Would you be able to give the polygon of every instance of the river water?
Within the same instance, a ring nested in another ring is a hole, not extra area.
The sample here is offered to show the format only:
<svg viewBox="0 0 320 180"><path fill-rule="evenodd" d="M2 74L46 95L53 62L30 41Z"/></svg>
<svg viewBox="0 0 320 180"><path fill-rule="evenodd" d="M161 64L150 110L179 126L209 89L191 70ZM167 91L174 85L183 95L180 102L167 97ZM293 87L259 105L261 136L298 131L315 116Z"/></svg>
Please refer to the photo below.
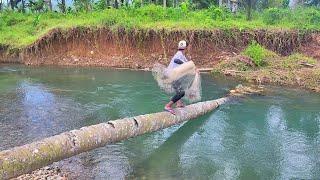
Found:
<svg viewBox="0 0 320 180"><path fill-rule="evenodd" d="M195 120L163 130L127 140L116 144L106 146L64 161L58 165L73 172L78 179L204 179L320 179L320 95L297 89L269 87L269 93L265 96L250 97L238 102L234 102L223 106L209 114ZM0 65L0 151L16 146L28 143L66 131L110 120L147 113L162 111L164 103L170 98L158 88L150 72L146 72L97 68L30 67L14 65ZM202 75L203 100L213 99L221 97L239 82L233 80L206 75Z"/></svg>

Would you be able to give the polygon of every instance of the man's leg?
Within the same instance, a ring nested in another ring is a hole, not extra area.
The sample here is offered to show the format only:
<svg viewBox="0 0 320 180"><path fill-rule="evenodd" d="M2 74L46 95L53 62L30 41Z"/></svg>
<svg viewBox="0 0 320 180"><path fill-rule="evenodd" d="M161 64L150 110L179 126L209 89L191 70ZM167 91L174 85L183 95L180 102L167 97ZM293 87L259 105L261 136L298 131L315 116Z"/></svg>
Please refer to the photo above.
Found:
<svg viewBox="0 0 320 180"><path fill-rule="evenodd" d="M182 98L185 94L185 92L183 91L178 91L175 96L172 97L170 102L167 104L166 104L165 108L166 110L171 109L172 109L172 105L174 104Z"/></svg>

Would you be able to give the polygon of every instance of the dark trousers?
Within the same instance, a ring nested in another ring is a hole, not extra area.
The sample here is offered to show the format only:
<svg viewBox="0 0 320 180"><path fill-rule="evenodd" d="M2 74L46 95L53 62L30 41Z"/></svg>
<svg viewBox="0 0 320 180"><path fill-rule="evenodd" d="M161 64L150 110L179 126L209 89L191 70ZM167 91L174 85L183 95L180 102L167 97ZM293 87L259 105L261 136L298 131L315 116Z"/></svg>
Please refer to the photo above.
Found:
<svg viewBox="0 0 320 180"><path fill-rule="evenodd" d="M181 99L185 94L185 92L182 88L181 83L182 85L182 80L184 79L180 79L178 80L173 82L173 87L176 93L171 99L171 101L173 101L175 103Z"/></svg>
<svg viewBox="0 0 320 180"><path fill-rule="evenodd" d="M177 91L175 95L171 98L171 102L172 101L175 103L181 99L185 94L185 92L183 91Z"/></svg>

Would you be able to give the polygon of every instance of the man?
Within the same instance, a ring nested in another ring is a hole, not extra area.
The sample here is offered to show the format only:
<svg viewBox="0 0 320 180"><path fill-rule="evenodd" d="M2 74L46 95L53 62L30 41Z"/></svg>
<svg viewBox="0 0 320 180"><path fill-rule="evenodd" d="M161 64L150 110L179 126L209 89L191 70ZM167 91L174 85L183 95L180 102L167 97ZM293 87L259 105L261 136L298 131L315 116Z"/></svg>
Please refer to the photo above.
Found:
<svg viewBox="0 0 320 180"><path fill-rule="evenodd" d="M181 88L181 85L179 81L175 81L172 86L174 89L176 94L172 97L169 103L165 105L164 109L169 112L173 114L175 114L175 112L172 107L175 103L177 103L177 107L184 107L184 104L182 100L180 99L185 95L185 91ZM184 54L185 49L186 51L187 46L187 42L184 40L183 40L178 43L178 51L173 57L170 63L167 68L168 69L173 69L178 67L182 64L188 61Z"/></svg>

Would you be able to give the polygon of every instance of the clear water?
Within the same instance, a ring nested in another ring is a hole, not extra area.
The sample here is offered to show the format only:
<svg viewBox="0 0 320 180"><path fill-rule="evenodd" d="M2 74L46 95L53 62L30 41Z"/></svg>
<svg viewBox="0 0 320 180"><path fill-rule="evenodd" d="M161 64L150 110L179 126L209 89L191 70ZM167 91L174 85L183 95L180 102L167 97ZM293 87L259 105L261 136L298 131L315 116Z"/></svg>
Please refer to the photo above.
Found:
<svg viewBox="0 0 320 180"><path fill-rule="evenodd" d="M296 89L272 88L272 92L265 96L252 97L223 106L208 115L181 125L127 140L116 144L106 146L64 161L58 165L73 172L77 179L160 179L289 179L293 178L304 179L320 179L320 95ZM141 114L161 111L169 97L159 90L150 72L144 72L121 70L114 70L99 68L69 68L10 66L0 65L0 151L16 146L21 145L69 130L114 119ZM222 78L213 78L208 75L202 75L203 100L214 99L222 96L231 88L235 86L238 82Z"/></svg>

